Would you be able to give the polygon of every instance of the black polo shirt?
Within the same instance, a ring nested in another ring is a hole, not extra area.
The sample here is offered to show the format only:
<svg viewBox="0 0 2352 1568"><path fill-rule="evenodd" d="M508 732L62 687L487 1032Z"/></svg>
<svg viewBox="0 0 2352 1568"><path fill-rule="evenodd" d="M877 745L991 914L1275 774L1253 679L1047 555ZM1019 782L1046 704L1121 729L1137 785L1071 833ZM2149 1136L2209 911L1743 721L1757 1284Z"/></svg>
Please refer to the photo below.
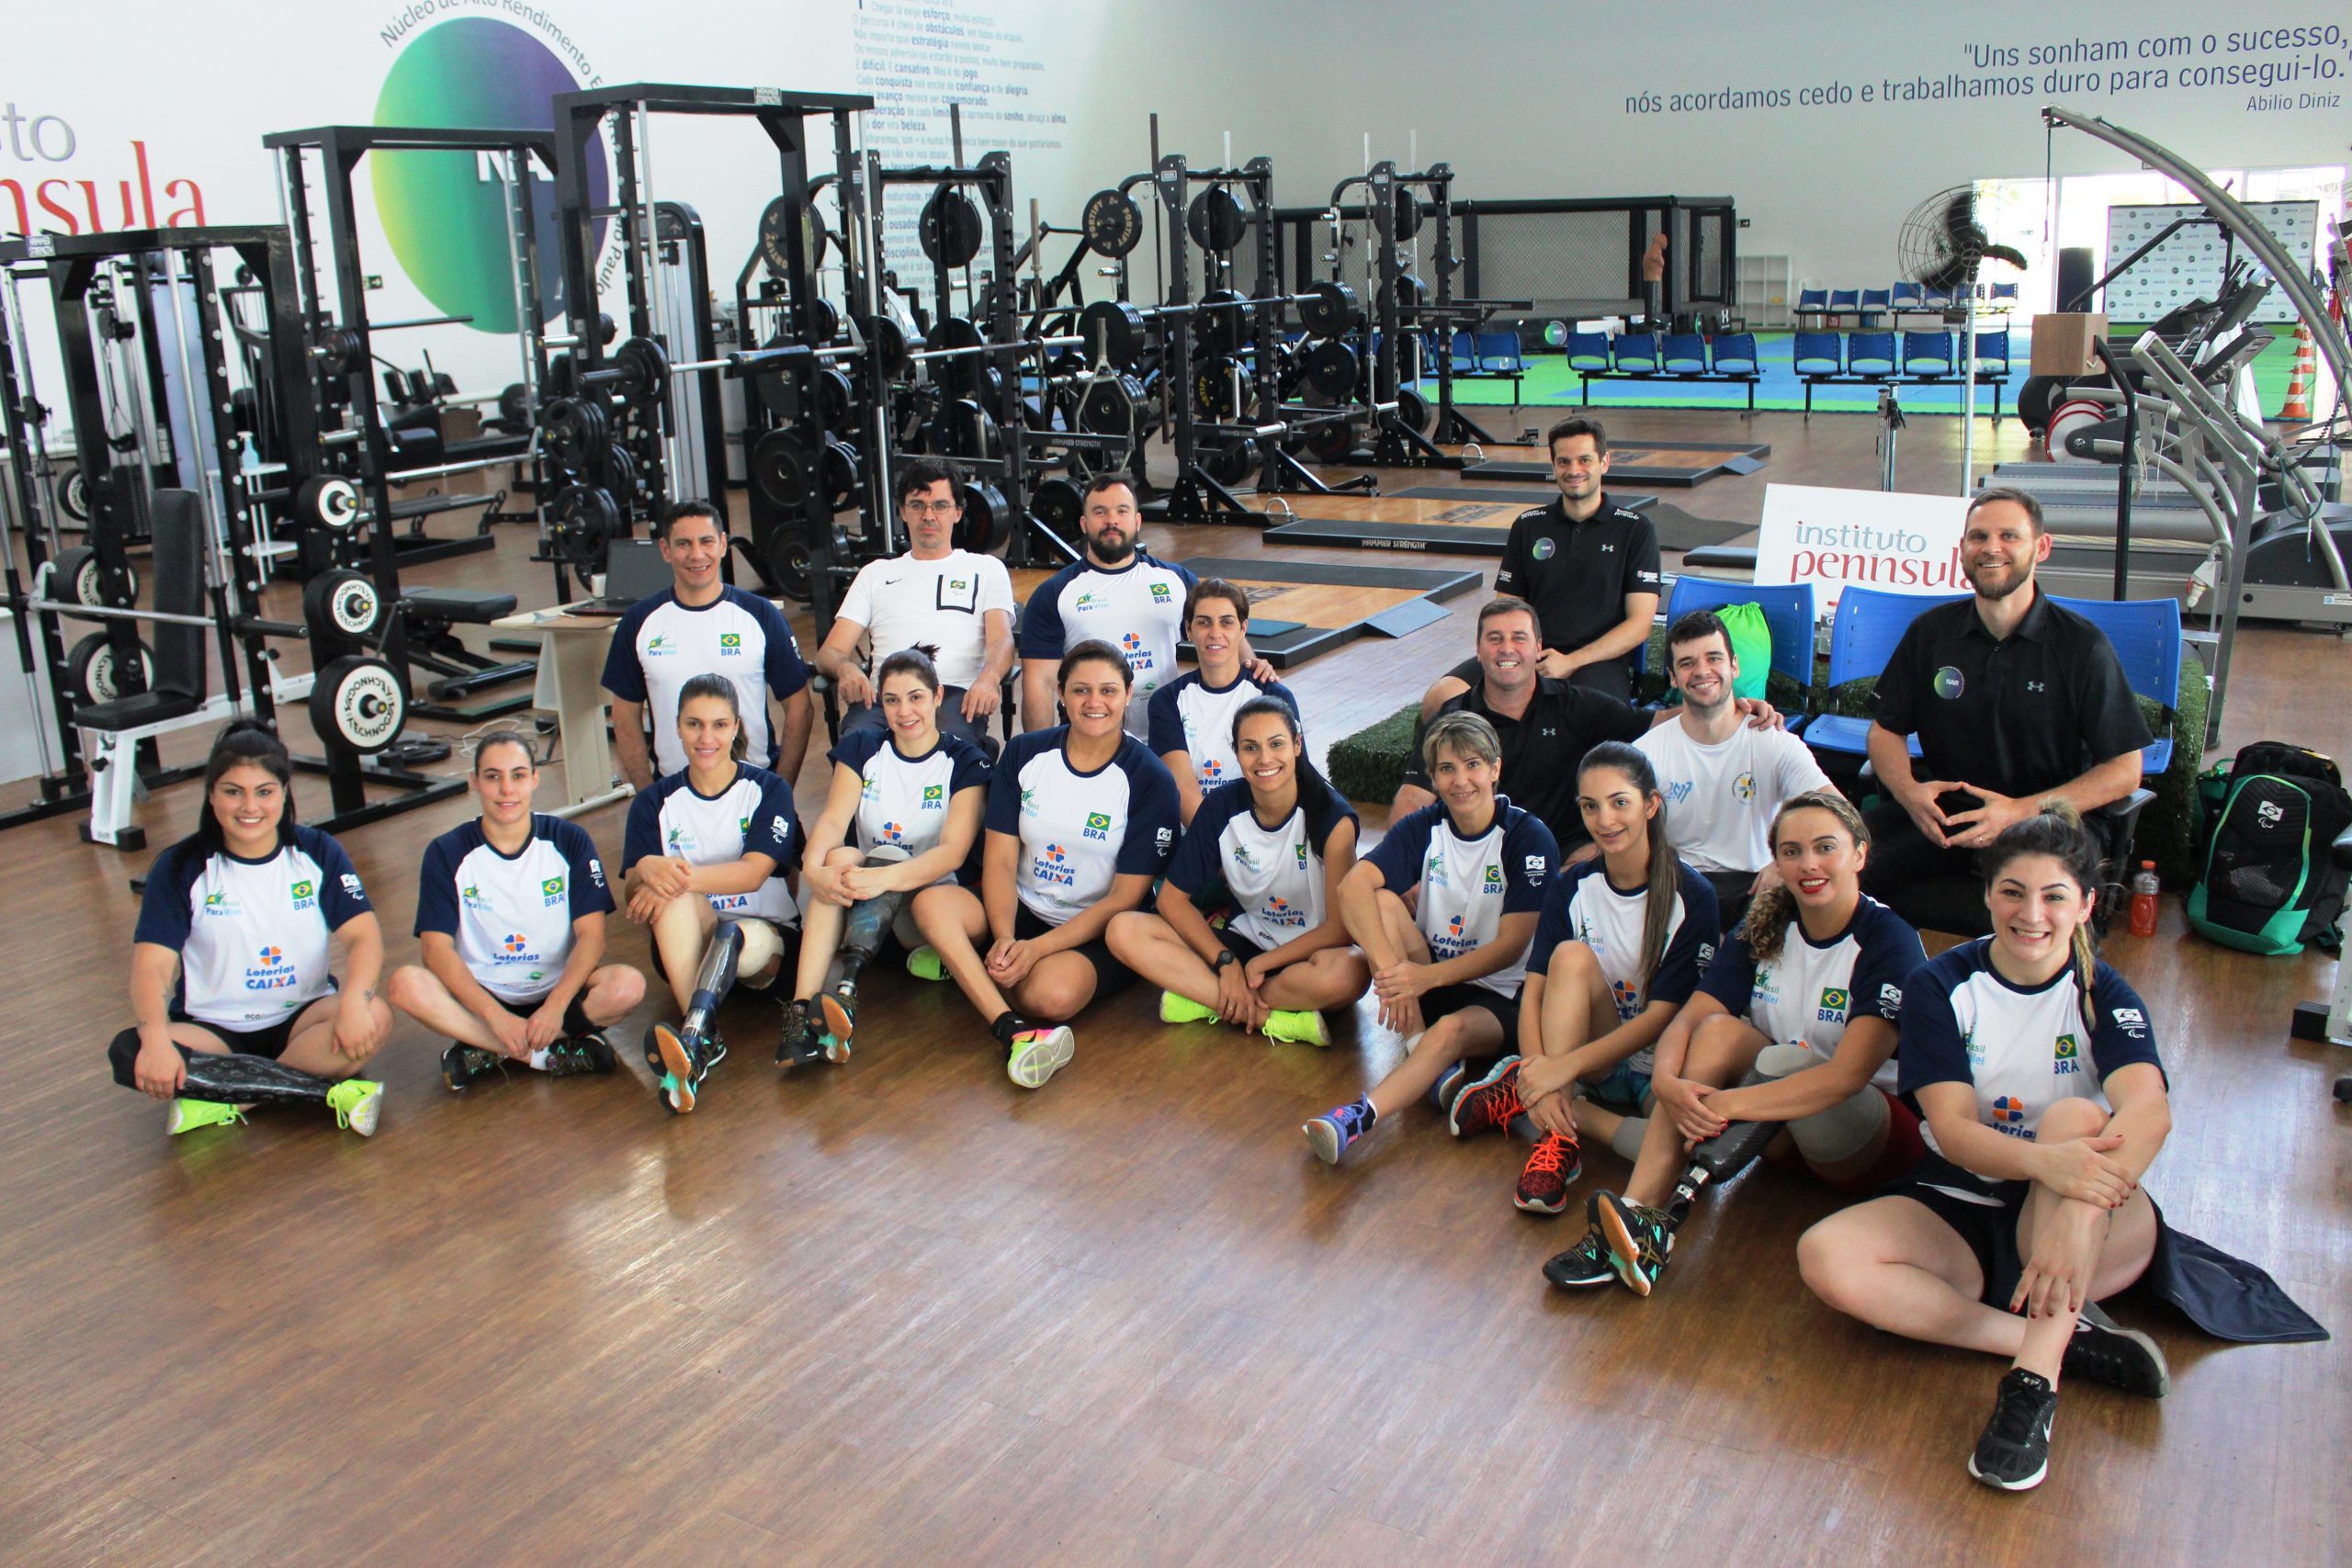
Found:
<svg viewBox="0 0 2352 1568"><path fill-rule="evenodd" d="M2007 796L2028 796L2064 784L2099 762L2148 745L2153 739L2112 646L2100 629L2086 618L2055 604L2037 586L2035 601L2011 637L1997 641L1980 619L1973 598L1925 610L1909 626L1878 681L1872 701L1874 721L1895 733L1919 735L1925 778L1978 784Z"/></svg>
<svg viewBox="0 0 2352 1568"><path fill-rule="evenodd" d="M1495 713L1486 705L1484 680L1441 705L1439 712L1467 711L1486 718L1496 728L1501 746L1500 793L1537 817L1551 829L1565 853L1590 840L1577 806L1576 768L1588 750L1604 740L1634 741L1649 729L1655 716L1594 689L1540 676L1524 716L1516 720ZM1433 790L1422 756L1420 728L1417 730L1403 782L1425 790Z"/></svg>
<svg viewBox="0 0 2352 1568"><path fill-rule="evenodd" d="M1579 524L1568 521L1561 499L1523 513L1511 525L1495 583L1497 592L1522 597L1534 605L1544 647L1567 652L1587 646L1623 622L1628 593L1661 593L1661 562L1655 526L1637 513L1617 505L1604 492L1595 514ZM1622 695L1630 694L1630 655L1576 671L1575 682Z"/></svg>

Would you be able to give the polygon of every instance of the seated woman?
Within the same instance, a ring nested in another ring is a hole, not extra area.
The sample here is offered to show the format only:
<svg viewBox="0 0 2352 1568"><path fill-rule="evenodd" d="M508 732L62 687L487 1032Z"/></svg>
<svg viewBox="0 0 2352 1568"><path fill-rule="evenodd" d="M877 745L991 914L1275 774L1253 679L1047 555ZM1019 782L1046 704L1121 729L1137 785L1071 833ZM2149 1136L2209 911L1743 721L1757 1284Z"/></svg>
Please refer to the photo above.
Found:
<svg viewBox="0 0 2352 1568"><path fill-rule="evenodd" d="M2138 1280L2156 1256L2162 1222L2142 1182L2171 1129L2167 1083L2145 1006L2131 986L2093 953L2090 930L2101 860L2097 840L2062 807L2009 827L1983 853L1994 933L1947 951L1909 977L1901 1015L1900 1084L1924 1112L1928 1153L1887 1194L1828 1217L1804 1233L1798 1248L1804 1280L1826 1303L1891 1333L2009 1359L1991 1418L1967 1462L1971 1476L2003 1490L2028 1490L2043 1478L2061 1371L2154 1397L2167 1392L2168 1370L2153 1339L2116 1326L2094 1304Z"/></svg>
<svg viewBox="0 0 2352 1568"><path fill-rule="evenodd" d="M978 836L990 768L976 743L938 728L941 685L927 647L892 653L879 664L875 682L882 725L845 732L831 753L834 774L826 803L810 831L802 863L803 931L791 1007L778 1063L846 1062L854 1028L856 984L895 925L912 928L905 899L923 887L954 880L968 861ZM841 973L831 988L824 988L828 972L838 959ZM899 932L903 945L913 947L910 929Z"/></svg>
<svg viewBox="0 0 2352 1568"><path fill-rule="evenodd" d="M1183 825L1190 827L1206 793L1237 777L1233 746L1234 720L1244 705L1265 695L1278 697L1296 714L1298 703L1286 687L1270 678L1258 680L1243 663L1250 611L1245 591L1219 579L1205 579L1193 585L1183 612L1182 629L1195 650L1197 668L1159 687L1148 698L1148 745L1170 769L1179 792Z"/></svg>
<svg viewBox="0 0 2352 1568"><path fill-rule="evenodd" d="M989 781L980 893L952 885L925 887L913 900L917 927L1008 1054L1007 1075L1023 1088L1038 1089L1074 1056L1075 1036L1066 1022L1097 998L1115 994L1133 978L1102 940L1112 919L1138 906L1167 863L1179 831L1177 791L1166 767L1122 728L1134 677L1125 657L1108 642L1088 638L1064 651L1057 675L1066 724L1022 735L1008 744Z"/></svg>
<svg viewBox="0 0 2352 1568"><path fill-rule="evenodd" d="M1161 991L1160 1017L1168 1023L1219 1020L1269 1038L1323 1046L1329 1041L1321 1009L1349 1006L1366 990L1370 976L1338 915L1338 887L1355 863L1357 816L1306 758L1295 713L1282 697L1268 694L1249 699L1234 715L1229 743L1240 775L1210 790L1170 863L1155 914L1137 910L1115 917L1106 934L1113 953ZM1233 912L1222 929L1213 928L1197 901L1214 889Z"/></svg>
<svg viewBox="0 0 2352 1568"><path fill-rule="evenodd" d="M1917 932L1859 887L1869 840L1860 812L1834 790L1793 795L1777 810L1768 829L1776 883L1756 897L1747 917L1657 1042L1652 1085L1655 1111L1645 1122L1628 1119L1615 1139L1620 1147L1638 1139L1634 1172L1622 1197L1604 1190L1589 1201L1592 1226L1580 1244L1545 1265L1546 1279L1569 1289L1620 1280L1640 1295L1649 1294L1672 1250L1676 1230L1704 1185L1734 1176L1786 1129L1796 1156L1825 1182L1846 1190L1871 1190L1915 1164L1923 1150L1917 1116L1895 1096L1894 1051L1905 984L1926 959Z"/></svg>
<svg viewBox="0 0 2352 1568"><path fill-rule="evenodd" d="M1548 891L1529 954L1517 1033L1520 1051L1453 1097L1448 1122L1457 1138L1504 1126L1524 1111L1540 1134L1515 1189L1514 1202L1523 1211L1553 1215L1566 1208L1567 1190L1581 1173L1580 1134L1610 1139L1623 1113L1637 1115L1649 1098L1654 1044L1695 988L1718 930L1715 896L1708 881L1672 854L1665 807L1646 754L1623 742L1603 742L1586 751L1577 773L1578 807L1598 854L1563 871Z"/></svg>
<svg viewBox="0 0 2352 1568"><path fill-rule="evenodd" d="M1407 1057L1367 1095L1309 1121L1302 1129L1317 1157L1331 1164L1377 1123L1430 1090L1455 1063L1500 1054L1518 1030L1519 989L1528 942L1559 853L1554 835L1539 819L1495 794L1501 756L1497 731L1480 716L1457 711L1438 716L1422 734L1422 752L1439 801L1407 815L1342 880L1337 896L1341 920L1371 967L1382 1023L1407 1038Z"/></svg>
<svg viewBox="0 0 2352 1568"><path fill-rule="evenodd" d="M355 1077L388 1036L391 1012L376 992L384 951L380 930L353 864L334 838L295 823L290 759L277 735L257 721L241 718L225 725L214 742L205 772L204 803L196 830L161 853L150 870L135 931L129 987L135 1025L114 1037L107 1053L117 1082L168 1102L167 1134L243 1119L244 1110L258 1105L313 1105L332 1111L339 1125L372 1136L380 1116L382 1085ZM340 987L329 964L333 942L343 945L345 970Z"/></svg>
<svg viewBox="0 0 2352 1568"><path fill-rule="evenodd" d="M612 1071L615 1058L605 1030L627 1016L645 994L643 976L630 965L604 964L606 916L615 907L594 842L578 824L531 811L538 776L529 739L515 730L500 729L483 736L475 745L471 782L481 806L480 818L440 835L428 845L420 870L415 929L424 962L393 971L386 991L392 1006L452 1042L441 1056L444 1082L458 1091L511 1062L556 1076Z"/></svg>
<svg viewBox="0 0 2352 1568"><path fill-rule="evenodd" d="M764 991L780 973L798 914L787 876L799 859L801 832L790 788L778 775L742 761L748 750L735 686L726 676L704 672L682 686L676 724L688 765L637 795L627 816L624 858L628 913L650 931L656 972L667 980L682 1015L681 1024L655 1023L644 1047L662 1103L675 1114L693 1111L703 1079L728 1050L715 1024L718 1006L737 982Z"/></svg>

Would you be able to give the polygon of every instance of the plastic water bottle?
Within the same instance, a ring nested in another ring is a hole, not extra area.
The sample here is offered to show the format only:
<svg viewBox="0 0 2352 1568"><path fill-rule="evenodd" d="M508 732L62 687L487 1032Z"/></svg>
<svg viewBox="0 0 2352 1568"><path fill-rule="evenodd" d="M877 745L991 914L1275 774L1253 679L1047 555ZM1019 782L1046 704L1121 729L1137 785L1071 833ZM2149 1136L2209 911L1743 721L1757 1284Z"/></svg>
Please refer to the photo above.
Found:
<svg viewBox="0 0 2352 1568"><path fill-rule="evenodd" d="M2157 931L2157 904L2159 882L2153 861L2142 861L2139 871L2132 878L2132 897L2129 924L2130 933L2136 937L2153 937Z"/></svg>

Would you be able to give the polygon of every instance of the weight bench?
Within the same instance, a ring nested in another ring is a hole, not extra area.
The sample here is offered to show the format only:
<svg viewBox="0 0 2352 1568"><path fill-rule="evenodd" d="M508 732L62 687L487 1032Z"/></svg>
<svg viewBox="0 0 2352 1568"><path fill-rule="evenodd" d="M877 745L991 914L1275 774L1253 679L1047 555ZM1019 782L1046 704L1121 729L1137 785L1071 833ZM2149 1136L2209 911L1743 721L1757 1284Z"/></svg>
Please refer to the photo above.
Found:
<svg viewBox="0 0 2352 1568"><path fill-rule="evenodd" d="M408 663L438 673L425 687L430 701L412 704L412 711L420 716L451 722L474 723L529 707L533 695L526 690L469 709L452 705L454 701L491 686L537 676L537 660L525 659L503 663L468 649L454 631L455 624L488 625L516 611L515 595L440 586L404 589L400 599Z"/></svg>
<svg viewBox="0 0 2352 1568"><path fill-rule="evenodd" d="M489 515L503 503L504 491L485 493L441 493L398 500L390 503L390 517L393 523L409 523L409 530L395 533L394 545L399 561L407 565L494 548L495 540L489 531ZM438 539L423 533L423 520L433 515L476 508L486 509L476 535L455 539Z"/></svg>

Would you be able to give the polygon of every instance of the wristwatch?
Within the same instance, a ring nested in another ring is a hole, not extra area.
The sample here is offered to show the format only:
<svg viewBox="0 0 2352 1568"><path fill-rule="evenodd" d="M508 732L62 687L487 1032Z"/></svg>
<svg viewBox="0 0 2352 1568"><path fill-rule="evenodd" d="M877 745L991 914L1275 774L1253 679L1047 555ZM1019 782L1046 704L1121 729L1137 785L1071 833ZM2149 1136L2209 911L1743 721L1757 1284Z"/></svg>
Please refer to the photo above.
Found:
<svg viewBox="0 0 2352 1568"><path fill-rule="evenodd" d="M1216 971L1220 971L1229 964L1238 961L1238 955L1227 948L1220 953L1213 967Z"/></svg>

